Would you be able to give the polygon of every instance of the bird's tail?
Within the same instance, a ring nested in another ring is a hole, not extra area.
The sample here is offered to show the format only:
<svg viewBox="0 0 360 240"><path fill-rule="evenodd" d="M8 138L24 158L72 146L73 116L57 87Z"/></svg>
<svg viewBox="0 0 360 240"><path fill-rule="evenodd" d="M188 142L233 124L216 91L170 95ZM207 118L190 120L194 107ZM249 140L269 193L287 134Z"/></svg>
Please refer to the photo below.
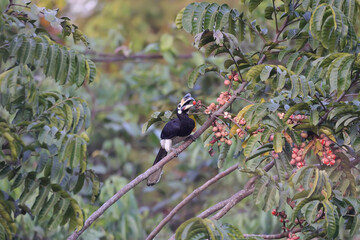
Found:
<svg viewBox="0 0 360 240"><path fill-rule="evenodd" d="M147 185L150 186L151 186L159 182L160 179L162 174L162 168L160 168L149 176L147 180ZM165 149L161 147L157 155L153 164L154 165L160 161L163 158L167 155L167 153Z"/></svg>

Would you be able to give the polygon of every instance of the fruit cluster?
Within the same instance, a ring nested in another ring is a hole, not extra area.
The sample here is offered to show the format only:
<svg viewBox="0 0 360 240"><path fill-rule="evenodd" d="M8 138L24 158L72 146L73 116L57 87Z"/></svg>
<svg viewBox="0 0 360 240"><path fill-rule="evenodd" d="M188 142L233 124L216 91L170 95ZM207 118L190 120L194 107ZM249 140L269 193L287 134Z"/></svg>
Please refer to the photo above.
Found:
<svg viewBox="0 0 360 240"><path fill-rule="evenodd" d="M335 164L336 160L336 156L331 149L330 146L332 142L325 134L321 134L319 139L315 139L318 141L319 141L322 147L322 150L317 154L322 157L321 162L322 160L322 163L329 166L333 166Z"/></svg>
<svg viewBox="0 0 360 240"><path fill-rule="evenodd" d="M217 140L212 143L215 143L217 141L221 141L217 144L220 145L221 145L221 142L223 142L229 145L233 144L231 143L233 142L229 139L228 138L229 133L225 124L217 122L215 122L213 127L212 130L214 133L216 139Z"/></svg>
<svg viewBox="0 0 360 240"><path fill-rule="evenodd" d="M229 78L224 80L224 85L229 86L231 84L231 80L236 81L236 82L239 81L239 75L237 73L234 73L230 74L226 77Z"/></svg>
<svg viewBox="0 0 360 240"><path fill-rule="evenodd" d="M231 96L231 95L227 90L226 92L222 92L219 97L218 97L216 101L218 102L220 106L225 105L223 104L227 103Z"/></svg>
<svg viewBox="0 0 360 240"><path fill-rule="evenodd" d="M287 124L298 124L300 120L303 120L307 118L307 116L299 114L300 115L296 115L292 114L287 121ZM285 115L285 113L277 113L278 117L281 119L283 119Z"/></svg>
<svg viewBox="0 0 360 240"><path fill-rule="evenodd" d="M307 118L307 116L303 115L291 115L287 121L287 124L297 124L301 121L299 120L303 120Z"/></svg>
<svg viewBox="0 0 360 240"><path fill-rule="evenodd" d="M304 149L306 145L306 143L304 142L299 146L298 146L295 144L293 148L290 163L292 165L296 165L298 169L299 168L303 167L305 164L304 153Z"/></svg>
<svg viewBox="0 0 360 240"><path fill-rule="evenodd" d="M271 213L272 213L272 215L279 217L280 217L279 221L282 223L284 222L288 222L286 213L285 212L285 211L278 212L276 209L273 209Z"/></svg>
<svg viewBox="0 0 360 240"><path fill-rule="evenodd" d="M242 129L244 128L238 127L240 128L236 129L236 134L237 134L239 138L243 138L246 134L247 133L246 130ZM246 124L246 120L243 118L238 118L236 117L233 119L235 123L241 126L245 126Z"/></svg>
<svg viewBox="0 0 360 240"><path fill-rule="evenodd" d="M215 111L220 107L226 103L227 103L230 98L231 98L231 94L228 92L222 92L219 97L218 97L216 101L220 104L218 105L214 104L216 103L211 103L206 109L204 112L206 114L210 114Z"/></svg>
<svg viewBox="0 0 360 240"><path fill-rule="evenodd" d="M206 109L204 112L205 114L209 114L217 110L218 106L217 107L215 103L211 103Z"/></svg>

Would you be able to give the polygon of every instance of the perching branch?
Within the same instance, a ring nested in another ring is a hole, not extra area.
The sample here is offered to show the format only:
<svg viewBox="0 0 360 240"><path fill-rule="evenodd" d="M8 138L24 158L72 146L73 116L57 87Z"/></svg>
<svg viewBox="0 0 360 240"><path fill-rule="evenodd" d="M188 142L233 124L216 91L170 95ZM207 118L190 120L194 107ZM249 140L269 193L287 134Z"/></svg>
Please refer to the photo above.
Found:
<svg viewBox="0 0 360 240"><path fill-rule="evenodd" d="M168 222L172 219L174 215L178 212L188 203L206 189L210 186L229 174L238 168L239 164L234 164L234 165L225 170L225 171L221 172L209 180L201 186L200 187L196 189L184 199L174 208L171 211L156 227L148 236L145 240L150 240L154 238Z"/></svg>
<svg viewBox="0 0 360 240"><path fill-rule="evenodd" d="M216 117L224 112L231 104L236 99L237 95L244 91L246 86L247 86L248 82L243 82L239 87L233 94L227 103L226 103L211 115L203 125L193 134L193 138L189 138L185 141L174 151L169 154L161 160L156 164L143 173L139 175L129 183L121 189L113 196L109 199L99 208L88 217L84 224L83 228L78 231L74 231L68 238L68 240L74 240L78 238L86 229L90 227L92 223L96 220L111 206L125 194L136 186L141 182L146 179L153 173L162 167L171 160L176 157L176 153L180 153L186 149L196 139L209 127L211 126Z"/></svg>

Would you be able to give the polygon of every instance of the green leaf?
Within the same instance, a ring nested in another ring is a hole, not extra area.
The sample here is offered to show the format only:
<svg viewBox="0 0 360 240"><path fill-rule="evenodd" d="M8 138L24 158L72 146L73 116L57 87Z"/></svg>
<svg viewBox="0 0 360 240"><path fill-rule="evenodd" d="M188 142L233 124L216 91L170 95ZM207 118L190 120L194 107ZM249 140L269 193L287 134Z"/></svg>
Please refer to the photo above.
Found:
<svg viewBox="0 0 360 240"><path fill-rule="evenodd" d="M273 19L272 14L274 13L274 9L273 6L267 6L265 9L265 13L264 17L269 20L272 20Z"/></svg>
<svg viewBox="0 0 360 240"><path fill-rule="evenodd" d="M46 219L46 218L60 198L60 195L57 193L55 191L42 207L37 217L38 217L38 221L41 221Z"/></svg>
<svg viewBox="0 0 360 240"><path fill-rule="evenodd" d="M175 20L175 24L177 28L177 29L181 29L182 27L182 21L183 15L185 8L183 8L177 15Z"/></svg>
<svg viewBox="0 0 360 240"><path fill-rule="evenodd" d="M199 3L192 3L188 5L187 5L183 13L182 22L182 26L185 31L189 33L192 33L192 21L194 12Z"/></svg>
<svg viewBox="0 0 360 240"><path fill-rule="evenodd" d="M321 200L321 197L319 196L313 196L309 198L306 198L301 201L295 206L292 217L291 222L294 222L296 218L300 212L303 207L307 204L313 201L317 200Z"/></svg>
<svg viewBox="0 0 360 240"><path fill-rule="evenodd" d="M325 210L325 217L327 232L327 236L328 238L332 238L336 237L337 233L338 219L338 215L334 205L328 201L326 200L327 201L323 201L323 203Z"/></svg>
<svg viewBox="0 0 360 240"><path fill-rule="evenodd" d="M300 91L300 84L299 77L295 75L293 75L290 77L291 81L291 98L293 99L297 97L299 95Z"/></svg>
<svg viewBox="0 0 360 240"><path fill-rule="evenodd" d="M40 185L39 188L39 193L35 200L34 204L32 206L31 210L33 215L38 215L38 214L43 206L43 205L45 202L47 200L50 189L50 187L49 185L45 186Z"/></svg>
<svg viewBox="0 0 360 240"><path fill-rule="evenodd" d="M277 190L276 185L272 182L270 182L269 186L267 188L266 194L264 199L265 201L263 209L265 212L270 210L271 209L272 209L275 204L275 199Z"/></svg>
<svg viewBox="0 0 360 240"><path fill-rule="evenodd" d="M327 8L326 4L321 4L314 10L310 19L310 29L311 33L315 39L320 40L320 33L323 21L323 17L325 13L326 8Z"/></svg>
<svg viewBox="0 0 360 240"><path fill-rule="evenodd" d="M304 213L306 221L310 224L312 224L316 218L318 213L318 208L320 201L316 200L305 205L303 209L304 209Z"/></svg>
<svg viewBox="0 0 360 240"><path fill-rule="evenodd" d="M71 49L68 53L68 65L66 79L65 83L70 83L72 84L76 82L75 78L77 63L76 59L76 55L75 51Z"/></svg>
<svg viewBox="0 0 360 240"><path fill-rule="evenodd" d="M85 80L86 72L86 68L85 57L81 54L77 54L76 57L76 64L77 64L75 76L74 80L76 84L78 87L82 86Z"/></svg>
<svg viewBox="0 0 360 240"><path fill-rule="evenodd" d="M220 152L218 159L218 164L217 162L218 168L222 168L225 160L228 154L230 147L231 146L225 143L223 144L222 144Z"/></svg>
<svg viewBox="0 0 360 240"><path fill-rule="evenodd" d="M264 195L266 191L269 180L266 176L262 176L259 180L258 179L255 185L253 196L254 201L257 206L264 198Z"/></svg>
<svg viewBox="0 0 360 240"><path fill-rule="evenodd" d="M318 124L320 119L319 112L319 111L315 109L316 110L311 110L310 115L310 121L314 126L318 126L316 125Z"/></svg>
<svg viewBox="0 0 360 240"><path fill-rule="evenodd" d="M192 29L191 34L195 34L199 33L203 31L203 23L206 11L204 10L208 7L209 3L206 2L202 2L198 4L195 9L192 18Z"/></svg>
<svg viewBox="0 0 360 240"><path fill-rule="evenodd" d="M261 134L257 134L252 136L248 139L246 146L244 150L244 156L249 157L252 152L255 146L258 142L259 141L261 136L259 135Z"/></svg>
<svg viewBox="0 0 360 240"><path fill-rule="evenodd" d="M69 160L70 167L73 168L78 165L81 159L82 155L81 147L82 143L80 139L77 137L76 136L73 142Z"/></svg>
<svg viewBox="0 0 360 240"><path fill-rule="evenodd" d="M204 17L204 22L203 26L205 31L207 29L211 31L214 30L216 17L218 13L218 10L220 6L216 3L212 3L206 8L205 19Z"/></svg>
<svg viewBox="0 0 360 240"><path fill-rule="evenodd" d="M264 82L265 81L268 79L273 68L274 67L269 66L265 66L262 70L260 74L260 80Z"/></svg>
<svg viewBox="0 0 360 240"><path fill-rule="evenodd" d="M218 10L217 12L216 21L215 19L216 23L215 30L223 30L223 29L228 22L230 11L230 9L228 5L226 4L222 4Z"/></svg>
<svg viewBox="0 0 360 240"><path fill-rule="evenodd" d="M211 64L206 63L201 65L200 65L195 68L191 73L188 80L188 86L189 88L193 88L196 82L201 75L203 75L208 72L213 71L217 71L217 67Z"/></svg>
<svg viewBox="0 0 360 240"><path fill-rule="evenodd" d="M57 69L55 75L55 80L61 84L61 85L65 84L66 80L66 70L68 59L68 51L63 48L60 48L59 51L57 62Z"/></svg>
<svg viewBox="0 0 360 240"><path fill-rule="evenodd" d="M249 3L249 10L250 12L254 11L263 0L250 0Z"/></svg>
<svg viewBox="0 0 360 240"><path fill-rule="evenodd" d="M273 142L274 146L272 147L274 147L274 151L277 153L283 152L282 151L284 143L283 136L281 132L277 132L274 134L274 138Z"/></svg>
<svg viewBox="0 0 360 240"><path fill-rule="evenodd" d="M56 73L55 70L55 68L57 64L57 58L59 50L59 48L57 44L53 44L49 46L48 51L46 57L47 58L47 62L45 66L45 74L54 78Z"/></svg>

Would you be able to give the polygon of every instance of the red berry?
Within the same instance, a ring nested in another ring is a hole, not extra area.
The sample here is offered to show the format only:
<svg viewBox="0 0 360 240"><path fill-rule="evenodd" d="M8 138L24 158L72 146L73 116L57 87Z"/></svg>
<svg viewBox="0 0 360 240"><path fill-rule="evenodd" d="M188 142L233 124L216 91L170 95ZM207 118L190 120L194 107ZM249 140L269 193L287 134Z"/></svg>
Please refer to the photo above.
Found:
<svg viewBox="0 0 360 240"><path fill-rule="evenodd" d="M196 105L196 101L194 99L193 104L194 105Z"/></svg>
<svg viewBox="0 0 360 240"><path fill-rule="evenodd" d="M228 85L227 86L231 84L232 83L228 80L225 80L224 83L224 85Z"/></svg>
<svg viewBox="0 0 360 240"><path fill-rule="evenodd" d="M277 212L274 208L272 211L272 215L276 215L277 213Z"/></svg>
<svg viewBox="0 0 360 240"><path fill-rule="evenodd" d="M230 79L231 80L233 76L230 74L229 76L228 74L228 79Z"/></svg>

